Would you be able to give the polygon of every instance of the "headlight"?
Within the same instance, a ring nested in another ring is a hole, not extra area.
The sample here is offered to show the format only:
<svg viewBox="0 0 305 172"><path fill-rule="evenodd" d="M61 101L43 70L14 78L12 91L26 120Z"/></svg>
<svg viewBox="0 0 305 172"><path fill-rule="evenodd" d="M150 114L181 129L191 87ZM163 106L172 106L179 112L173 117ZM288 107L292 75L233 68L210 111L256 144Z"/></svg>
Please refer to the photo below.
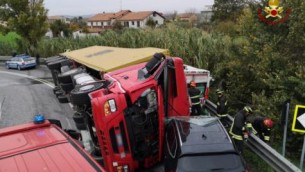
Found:
<svg viewBox="0 0 305 172"><path fill-rule="evenodd" d="M114 99L109 99L111 100L106 101L104 105L104 108L105 116L111 115L110 114L117 111L116 104Z"/></svg>

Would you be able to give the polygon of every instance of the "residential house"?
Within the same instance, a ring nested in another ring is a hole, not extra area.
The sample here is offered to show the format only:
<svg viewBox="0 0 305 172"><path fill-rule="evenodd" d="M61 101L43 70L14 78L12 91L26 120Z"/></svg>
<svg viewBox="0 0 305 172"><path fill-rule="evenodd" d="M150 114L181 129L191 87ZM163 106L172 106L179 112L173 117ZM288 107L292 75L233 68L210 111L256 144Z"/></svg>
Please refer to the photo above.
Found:
<svg viewBox="0 0 305 172"><path fill-rule="evenodd" d="M211 21L211 18L213 14L212 7L212 5L208 5L210 6L205 6L204 10L201 11L199 17L199 22L202 23L207 23Z"/></svg>
<svg viewBox="0 0 305 172"><path fill-rule="evenodd" d="M144 28L148 26L146 24L149 19L153 20L155 22L156 26L159 26L164 24L165 17L161 14L155 11L144 11L140 12L131 12L118 19L124 27L133 28Z"/></svg>
<svg viewBox="0 0 305 172"><path fill-rule="evenodd" d="M197 23L198 19L197 15L194 13L181 13L183 14L178 14L177 17L178 20L180 21L192 23Z"/></svg>
<svg viewBox="0 0 305 172"><path fill-rule="evenodd" d="M111 29L113 25L114 22L118 19L122 17L128 13L130 13L130 11L128 10L122 10L116 13L100 13L91 17L87 20L87 25L89 33L99 33L107 29Z"/></svg>
<svg viewBox="0 0 305 172"><path fill-rule="evenodd" d="M66 24L70 23L69 19L63 16L48 16L48 19L47 20L49 24L51 24L55 22L56 20L60 20L64 23L68 23Z"/></svg>
<svg viewBox="0 0 305 172"><path fill-rule="evenodd" d="M123 10L116 13L101 13L96 15L92 17L87 20L87 25L89 33L100 33L105 30L110 29L114 28L113 27L114 22L120 22L124 27L133 28L145 28L148 20L151 19L155 22L156 26L158 26L164 24L164 22L165 18L159 13L155 11L132 12L129 10Z"/></svg>

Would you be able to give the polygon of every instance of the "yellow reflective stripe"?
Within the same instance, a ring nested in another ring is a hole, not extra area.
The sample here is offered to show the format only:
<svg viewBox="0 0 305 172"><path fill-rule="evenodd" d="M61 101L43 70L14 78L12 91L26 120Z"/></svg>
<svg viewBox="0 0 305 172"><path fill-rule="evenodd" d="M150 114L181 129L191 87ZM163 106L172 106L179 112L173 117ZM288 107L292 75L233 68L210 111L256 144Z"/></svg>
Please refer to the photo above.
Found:
<svg viewBox="0 0 305 172"><path fill-rule="evenodd" d="M264 140L269 141L270 139L270 137L268 136L264 136Z"/></svg>
<svg viewBox="0 0 305 172"><path fill-rule="evenodd" d="M252 126L252 133L255 135L258 133Z"/></svg>
<svg viewBox="0 0 305 172"><path fill-rule="evenodd" d="M220 104L218 101L217 103L218 107Z"/></svg>
<svg viewBox="0 0 305 172"><path fill-rule="evenodd" d="M218 117L225 117L229 114L217 114Z"/></svg>
<svg viewBox="0 0 305 172"><path fill-rule="evenodd" d="M226 100L225 105L227 105L227 101Z"/></svg>
<svg viewBox="0 0 305 172"><path fill-rule="evenodd" d="M236 135L232 135L232 139L233 138L237 140L243 140L242 136Z"/></svg>
<svg viewBox="0 0 305 172"><path fill-rule="evenodd" d="M200 98L202 96L198 95L197 96L189 97L192 99L196 98Z"/></svg>
<svg viewBox="0 0 305 172"><path fill-rule="evenodd" d="M247 123L246 126L248 128L252 128L252 124L251 123Z"/></svg>

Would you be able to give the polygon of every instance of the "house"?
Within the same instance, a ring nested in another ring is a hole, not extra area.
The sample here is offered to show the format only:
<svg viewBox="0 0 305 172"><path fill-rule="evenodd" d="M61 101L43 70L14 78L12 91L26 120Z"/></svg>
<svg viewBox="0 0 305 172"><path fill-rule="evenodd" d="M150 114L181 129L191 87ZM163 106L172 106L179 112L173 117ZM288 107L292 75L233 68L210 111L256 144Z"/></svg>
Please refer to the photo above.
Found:
<svg viewBox="0 0 305 172"><path fill-rule="evenodd" d="M48 19L47 20L49 24L51 24L55 22L57 20L59 20L63 22L63 23L67 23L67 24L71 22L68 20L69 19L63 16L48 16Z"/></svg>
<svg viewBox="0 0 305 172"><path fill-rule="evenodd" d="M87 20L87 25L89 33L100 33L105 30L113 28L113 24L116 22L120 22L122 26L130 28L145 28L146 24L149 19L152 19L154 23L158 26L164 24L164 22L165 18L159 13L155 11L153 11L131 12L130 10L122 10L116 13L101 13L96 15L92 17Z"/></svg>
<svg viewBox="0 0 305 172"><path fill-rule="evenodd" d="M180 21L192 23L197 23L198 19L197 15L194 13L181 13L183 14L178 14L177 17L178 20Z"/></svg>
<svg viewBox="0 0 305 172"><path fill-rule="evenodd" d="M147 27L147 22L149 19L153 20L157 27L164 24L165 17L161 14L155 11L143 11L141 12L131 12L118 19L124 27L133 28L143 28Z"/></svg>
<svg viewBox="0 0 305 172"><path fill-rule="evenodd" d="M111 29L113 24L115 21L128 13L132 12L128 10L122 10L116 13L100 13L95 15L91 17L87 20L87 25L89 33L99 33L107 29Z"/></svg>
<svg viewBox="0 0 305 172"><path fill-rule="evenodd" d="M212 5L208 6L205 6L204 10L201 11L199 17L199 22L202 23L207 23L211 21L211 18L213 14L212 7Z"/></svg>

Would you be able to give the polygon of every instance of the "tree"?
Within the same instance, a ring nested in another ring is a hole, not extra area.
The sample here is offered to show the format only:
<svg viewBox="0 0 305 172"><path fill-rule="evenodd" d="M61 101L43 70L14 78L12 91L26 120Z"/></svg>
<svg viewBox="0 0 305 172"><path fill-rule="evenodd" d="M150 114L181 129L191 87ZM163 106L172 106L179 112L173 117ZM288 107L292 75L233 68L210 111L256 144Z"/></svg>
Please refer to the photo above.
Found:
<svg viewBox="0 0 305 172"><path fill-rule="evenodd" d="M50 26L50 28L53 34L53 37L60 37L62 32L63 32L63 36L68 37L71 35L71 32L69 28L69 25L65 23L60 20L55 20Z"/></svg>
<svg viewBox="0 0 305 172"><path fill-rule="evenodd" d="M146 23L146 25L152 28L154 28L156 26L156 22L151 18L149 18Z"/></svg>
<svg viewBox="0 0 305 172"><path fill-rule="evenodd" d="M38 43L40 39L44 36L47 31L48 27L47 20L47 11L44 7L43 0L0 0L0 20L7 21L7 27L10 31L14 31L22 37L24 41L22 42L27 45L26 48L31 55L35 55Z"/></svg>
<svg viewBox="0 0 305 172"><path fill-rule="evenodd" d="M212 6L213 15L211 20L214 21L224 21L229 19L230 20L235 20L242 12L242 11L246 4L246 0L215 0L214 3L213 8Z"/></svg>

